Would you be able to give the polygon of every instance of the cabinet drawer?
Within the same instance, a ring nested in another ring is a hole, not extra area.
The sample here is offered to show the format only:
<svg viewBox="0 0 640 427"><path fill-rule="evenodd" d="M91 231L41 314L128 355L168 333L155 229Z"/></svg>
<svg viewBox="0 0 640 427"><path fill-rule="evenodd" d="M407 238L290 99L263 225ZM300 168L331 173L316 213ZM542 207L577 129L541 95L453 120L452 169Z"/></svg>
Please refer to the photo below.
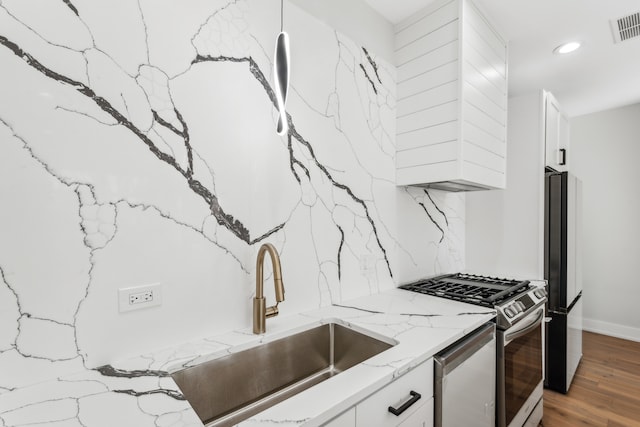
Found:
<svg viewBox="0 0 640 427"><path fill-rule="evenodd" d="M417 408L415 412L408 416L409 417L396 427L433 427L434 423L434 398L430 398L425 402L423 402L421 406Z"/></svg>
<svg viewBox="0 0 640 427"><path fill-rule="evenodd" d="M404 422L410 419L419 410L433 410L433 403L431 399L433 395L433 358L429 360L392 382L357 405L356 410L356 427L388 426L404 426ZM394 415L388 411L389 405L398 408L405 402L411 398L411 390L421 395L420 399L399 416ZM421 424L409 423L407 427L423 425ZM425 402L431 408L424 408Z"/></svg>
<svg viewBox="0 0 640 427"><path fill-rule="evenodd" d="M355 425L356 411L354 406L352 408L343 413L325 424L322 425L325 427L354 427Z"/></svg>

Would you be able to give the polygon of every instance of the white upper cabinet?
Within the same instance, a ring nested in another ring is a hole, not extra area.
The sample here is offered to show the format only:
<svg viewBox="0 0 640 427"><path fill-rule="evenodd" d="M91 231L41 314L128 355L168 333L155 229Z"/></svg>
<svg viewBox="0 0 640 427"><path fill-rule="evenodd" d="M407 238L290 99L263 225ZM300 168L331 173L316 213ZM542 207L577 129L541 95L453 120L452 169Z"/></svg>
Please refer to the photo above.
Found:
<svg viewBox="0 0 640 427"><path fill-rule="evenodd" d="M568 170L569 142L570 137L569 132L569 121L567 116L563 111L559 103L551 93L544 91L545 105L545 165L559 171L564 171Z"/></svg>
<svg viewBox="0 0 640 427"><path fill-rule="evenodd" d="M446 0L437 2L396 26L396 62L398 74L396 185L426 186L454 191L505 188L506 179L507 44L490 22L470 0Z"/></svg>

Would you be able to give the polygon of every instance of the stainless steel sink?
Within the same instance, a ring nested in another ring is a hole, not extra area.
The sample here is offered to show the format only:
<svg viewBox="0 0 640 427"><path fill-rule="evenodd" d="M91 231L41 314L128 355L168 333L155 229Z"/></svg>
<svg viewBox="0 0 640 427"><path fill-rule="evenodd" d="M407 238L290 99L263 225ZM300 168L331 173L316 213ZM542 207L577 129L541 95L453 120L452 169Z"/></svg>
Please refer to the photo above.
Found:
<svg viewBox="0 0 640 427"><path fill-rule="evenodd" d="M208 426L231 426L259 412L386 350L394 345L380 340L337 323L329 323L242 351L175 372L172 376L186 398L202 421Z"/></svg>

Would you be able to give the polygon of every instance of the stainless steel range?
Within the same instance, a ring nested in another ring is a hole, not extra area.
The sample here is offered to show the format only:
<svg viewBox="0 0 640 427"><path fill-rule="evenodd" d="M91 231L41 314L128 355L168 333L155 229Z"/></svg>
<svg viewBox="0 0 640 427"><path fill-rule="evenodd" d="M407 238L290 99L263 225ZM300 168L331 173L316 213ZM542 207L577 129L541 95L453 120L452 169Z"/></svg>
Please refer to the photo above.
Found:
<svg viewBox="0 0 640 427"><path fill-rule="evenodd" d="M521 281L458 273L439 276L402 285L402 289L496 309L497 343L497 383L496 426L503 427L537 426L542 418L543 366L542 341L542 325L544 317L544 305L546 301L546 292L543 285L539 286L532 285L529 281Z"/></svg>

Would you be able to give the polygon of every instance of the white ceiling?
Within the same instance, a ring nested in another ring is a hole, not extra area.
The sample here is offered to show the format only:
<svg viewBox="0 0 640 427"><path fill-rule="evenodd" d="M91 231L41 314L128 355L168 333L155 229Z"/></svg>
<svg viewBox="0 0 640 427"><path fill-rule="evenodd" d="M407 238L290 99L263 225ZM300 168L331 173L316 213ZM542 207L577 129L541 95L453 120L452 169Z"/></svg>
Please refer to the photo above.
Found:
<svg viewBox="0 0 640 427"><path fill-rule="evenodd" d="M609 21L640 11L640 0L475 0L509 40L509 96L515 96L544 88L554 93L569 115L575 116L640 102L640 37L614 45ZM435 0L364 0L392 23L398 23L415 12L430 4ZM580 40L584 47L573 53L562 56L551 53L556 46L570 40Z"/></svg>

